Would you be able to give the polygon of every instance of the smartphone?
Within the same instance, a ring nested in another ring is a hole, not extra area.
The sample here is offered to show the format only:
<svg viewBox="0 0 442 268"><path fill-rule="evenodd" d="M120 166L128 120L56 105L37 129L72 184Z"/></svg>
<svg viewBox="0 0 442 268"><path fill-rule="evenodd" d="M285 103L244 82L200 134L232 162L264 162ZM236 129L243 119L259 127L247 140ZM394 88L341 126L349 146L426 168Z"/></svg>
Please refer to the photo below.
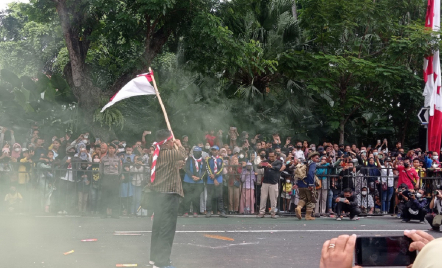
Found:
<svg viewBox="0 0 442 268"><path fill-rule="evenodd" d="M391 236L389 237L357 237L355 251L355 264L365 267L388 266L407 266L413 263L416 257L416 251L412 252L409 251L409 247L413 240L405 236Z"/></svg>
<svg viewBox="0 0 442 268"><path fill-rule="evenodd" d="M348 199L344 198L340 198L339 201L339 202L343 202L342 203L346 201Z"/></svg>

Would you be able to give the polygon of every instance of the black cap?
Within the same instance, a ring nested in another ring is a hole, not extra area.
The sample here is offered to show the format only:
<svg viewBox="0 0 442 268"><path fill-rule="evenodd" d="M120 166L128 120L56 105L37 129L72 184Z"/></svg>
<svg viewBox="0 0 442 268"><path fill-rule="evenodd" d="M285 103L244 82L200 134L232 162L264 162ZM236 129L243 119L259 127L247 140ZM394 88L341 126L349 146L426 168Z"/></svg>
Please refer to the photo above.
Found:
<svg viewBox="0 0 442 268"><path fill-rule="evenodd" d="M115 144L111 143L110 144L109 142L108 147L114 147L112 148L117 149L117 146Z"/></svg>

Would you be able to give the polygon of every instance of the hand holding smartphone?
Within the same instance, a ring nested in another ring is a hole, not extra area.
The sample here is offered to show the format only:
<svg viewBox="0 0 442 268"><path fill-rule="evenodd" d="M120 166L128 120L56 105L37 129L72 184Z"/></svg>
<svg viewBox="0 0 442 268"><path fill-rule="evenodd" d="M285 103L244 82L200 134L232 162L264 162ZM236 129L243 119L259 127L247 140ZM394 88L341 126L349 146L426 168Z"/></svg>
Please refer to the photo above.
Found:
<svg viewBox="0 0 442 268"><path fill-rule="evenodd" d="M388 266L407 266L413 263L416 257L416 252L410 252L409 250L410 244L414 241L406 236L390 236L388 237L356 237L355 256L355 264L365 267Z"/></svg>

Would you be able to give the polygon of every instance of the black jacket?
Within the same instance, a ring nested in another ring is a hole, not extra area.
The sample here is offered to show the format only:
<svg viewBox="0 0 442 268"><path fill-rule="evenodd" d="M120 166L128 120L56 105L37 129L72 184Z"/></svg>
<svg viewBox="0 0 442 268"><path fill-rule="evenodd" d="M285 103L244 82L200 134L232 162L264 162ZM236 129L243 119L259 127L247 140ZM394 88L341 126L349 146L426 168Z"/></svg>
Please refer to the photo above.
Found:
<svg viewBox="0 0 442 268"><path fill-rule="evenodd" d="M350 206L355 207L359 206L358 205L357 202L357 198L355 194L353 192L352 195L349 197L344 197L344 193L343 192L337 196L341 198L345 198L350 202Z"/></svg>
<svg viewBox="0 0 442 268"><path fill-rule="evenodd" d="M276 160L270 164L273 166L271 168L263 167L258 166L260 167L258 168L264 168L264 172L263 183L273 184L277 184L280 178L281 173L280 170L282 167L282 163L280 160Z"/></svg>
<svg viewBox="0 0 442 268"><path fill-rule="evenodd" d="M338 175L342 177L341 186L342 184L342 189L351 188L349 189L354 189L354 184L353 180L354 176L353 172L349 169L339 172L341 173Z"/></svg>

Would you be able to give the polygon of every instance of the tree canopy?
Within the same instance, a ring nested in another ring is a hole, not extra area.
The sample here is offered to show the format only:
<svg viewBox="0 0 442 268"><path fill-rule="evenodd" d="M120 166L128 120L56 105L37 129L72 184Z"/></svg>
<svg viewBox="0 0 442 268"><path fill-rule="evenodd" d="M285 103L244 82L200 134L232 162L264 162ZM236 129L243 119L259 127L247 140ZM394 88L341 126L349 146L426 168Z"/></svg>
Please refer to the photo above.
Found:
<svg viewBox="0 0 442 268"><path fill-rule="evenodd" d="M228 0L131 0L125 1L103 0L31 0L29 4L12 4L0 14L0 94L7 97L1 100L2 124L11 124L18 128L23 127L23 122L13 122L9 119L18 114L35 121L67 122L66 118L80 118L60 126L61 131L91 127L96 135L107 138L124 133L137 137L143 129L164 127L165 123L157 99L150 97L129 98L100 115L99 109L130 79L152 66L174 130L178 135L195 132L197 136L210 129L225 129L230 126L258 133L289 135L294 139L309 139L315 142L328 138L338 141L366 143L374 138L390 137L412 145L416 145L419 124L416 115L423 102L422 64L424 56L439 48L440 40L434 33L424 28L426 4L417 0L296 0Z"/></svg>

